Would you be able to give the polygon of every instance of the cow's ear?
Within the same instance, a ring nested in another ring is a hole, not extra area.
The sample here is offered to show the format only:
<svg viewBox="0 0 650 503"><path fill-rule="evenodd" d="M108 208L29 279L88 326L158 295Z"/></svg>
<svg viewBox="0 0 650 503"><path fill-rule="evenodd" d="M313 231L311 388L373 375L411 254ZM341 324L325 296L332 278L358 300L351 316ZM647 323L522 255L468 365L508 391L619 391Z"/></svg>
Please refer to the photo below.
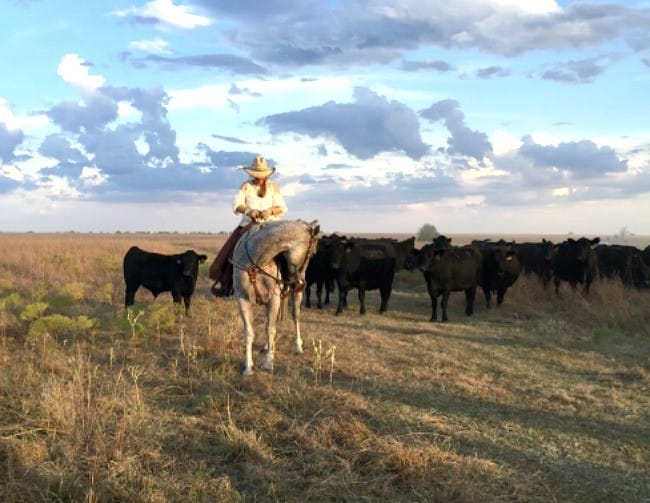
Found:
<svg viewBox="0 0 650 503"><path fill-rule="evenodd" d="M591 240L591 242L592 246L598 244L600 241L600 239L601 238L597 237Z"/></svg>
<svg viewBox="0 0 650 503"><path fill-rule="evenodd" d="M206 261L207 259L207 255L203 254L202 254L198 256L199 262L200 263L202 263Z"/></svg>

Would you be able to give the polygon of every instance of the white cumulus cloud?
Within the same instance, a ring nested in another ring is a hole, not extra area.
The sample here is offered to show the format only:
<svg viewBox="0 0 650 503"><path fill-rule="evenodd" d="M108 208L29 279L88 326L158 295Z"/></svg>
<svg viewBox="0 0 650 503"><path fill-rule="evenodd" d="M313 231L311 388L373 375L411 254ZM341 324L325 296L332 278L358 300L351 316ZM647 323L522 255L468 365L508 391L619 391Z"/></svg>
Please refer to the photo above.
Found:
<svg viewBox="0 0 650 503"><path fill-rule="evenodd" d="M105 81L104 77L97 75L90 75L89 70L89 64L76 54L66 54L61 60L57 69L57 73L64 81L69 83L75 87L89 93L93 93L97 89L103 85Z"/></svg>

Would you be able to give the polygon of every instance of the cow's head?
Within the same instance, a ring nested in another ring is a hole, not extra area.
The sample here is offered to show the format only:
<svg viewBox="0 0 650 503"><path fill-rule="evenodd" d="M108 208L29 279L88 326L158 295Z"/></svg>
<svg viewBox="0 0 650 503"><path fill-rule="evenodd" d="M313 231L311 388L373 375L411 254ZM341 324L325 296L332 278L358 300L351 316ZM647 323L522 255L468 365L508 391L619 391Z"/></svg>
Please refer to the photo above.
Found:
<svg viewBox="0 0 650 503"><path fill-rule="evenodd" d="M574 257L578 262L583 263L587 262L589 257L592 252L592 247L596 245L600 242L600 238L598 237L591 239L583 237L577 240L570 238L566 241L570 244L570 248Z"/></svg>
<svg viewBox="0 0 650 503"><path fill-rule="evenodd" d="M417 268L424 272L433 270L446 250L442 249L437 249L433 243L425 245L418 251L417 256Z"/></svg>
<svg viewBox="0 0 650 503"><path fill-rule="evenodd" d="M199 264L205 262L207 259L207 255L203 254L198 254L193 250L187 250L179 256L180 264L182 267L182 275L188 277L196 279L198 275L198 268Z"/></svg>
<svg viewBox="0 0 650 503"><path fill-rule="evenodd" d="M439 236L433 238L432 243L433 244L435 249L439 249L444 250L449 249L451 248L451 244L452 238L447 238L447 237L443 235L439 235Z"/></svg>
<svg viewBox="0 0 650 503"><path fill-rule="evenodd" d="M542 246L542 254L543 260L547 262L551 262L556 253L559 244L555 244L548 240L542 238L541 248Z"/></svg>

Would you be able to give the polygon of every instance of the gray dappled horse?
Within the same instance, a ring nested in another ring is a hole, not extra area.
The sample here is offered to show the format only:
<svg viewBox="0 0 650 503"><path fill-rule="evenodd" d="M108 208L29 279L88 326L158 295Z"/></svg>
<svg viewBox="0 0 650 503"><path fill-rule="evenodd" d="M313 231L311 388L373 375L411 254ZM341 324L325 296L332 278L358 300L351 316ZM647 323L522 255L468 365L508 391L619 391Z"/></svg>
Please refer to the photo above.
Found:
<svg viewBox="0 0 650 503"><path fill-rule="evenodd" d="M300 307L305 283L304 276L309 261L315 250L320 229L317 220L307 223L301 220L285 220L270 222L254 226L241 236L235 247L232 255L234 293L243 322L244 328L245 356L244 375L250 375L253 371L252 346L255 336L253 325L253 302L266 306L266 356L261 368L272 371L275 345L276 324L282 301L282 295L284 291L292 296L292 315L295 329L296 345L295 351L299 354L303 352L300 330ZM288 277L282 278L278 261L283 257L288 267Z"/></svg>

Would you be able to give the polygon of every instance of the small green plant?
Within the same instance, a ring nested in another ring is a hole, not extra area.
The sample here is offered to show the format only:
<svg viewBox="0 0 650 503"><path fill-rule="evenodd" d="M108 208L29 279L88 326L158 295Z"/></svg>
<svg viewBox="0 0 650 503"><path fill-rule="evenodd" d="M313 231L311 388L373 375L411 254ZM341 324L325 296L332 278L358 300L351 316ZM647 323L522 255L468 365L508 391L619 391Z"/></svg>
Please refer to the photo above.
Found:
<svg viewBox="0 0 650 503"><path fill-rule="evenodd" d="M44 312L49 308L49 304L45 302L36 302L27 305L22 311L19 315L19 319L23 321L32 321L37 319L42 316Z"/></svg>
<svg viewBox="0 0 650 503"><path fill-rule="evenodd" d="M77 302L82 301L85 297L87 286L84 282L72 282L63 286L60 291L60 294L69 296L73 301Z"/></svg>
<svg viewBox="0 0 650 503"><path fill-rule="evenodd" d="M57 313L41 317L34 320L29 327L28 336L31 338L39 338L47 335L54 337L66 334L73 334L85 332L94 326L96 322L85 315L81 315L74 319Z"/></svg>
<svg viewBox="0 0 650 503"><path fill-rule="evenodd" d="M96 290L94 296L97 301L101 303L111 304L113 300L114 290L114 286L110 283L106 283Z"/></svg>
<svg viewBox="0 0 650 503"><path fill-rule="evenodd" d="M126 318L129 325L131 329L131 338L134 339L138 333L142 333L144 327L138 321L141 316L144 315L144 311L140 310L137 314L134 314L133 310L129 308L127 311Z"/></svg>
<svg viewBox="0 0 650 503"><path fill-rule="evenodd" d="M109 253L107 252L98 257L99 266L100 270L111 272L121 272L122 268L122 258L113 253Z"/></svg>
<svg viewBox="0 0 650 503"><path fill-rule="evenodd" d="M0 298L0 309L4 309L11 310L19 308L24 304L24 301L18 293L12 293L4 297Z"/></svg>

